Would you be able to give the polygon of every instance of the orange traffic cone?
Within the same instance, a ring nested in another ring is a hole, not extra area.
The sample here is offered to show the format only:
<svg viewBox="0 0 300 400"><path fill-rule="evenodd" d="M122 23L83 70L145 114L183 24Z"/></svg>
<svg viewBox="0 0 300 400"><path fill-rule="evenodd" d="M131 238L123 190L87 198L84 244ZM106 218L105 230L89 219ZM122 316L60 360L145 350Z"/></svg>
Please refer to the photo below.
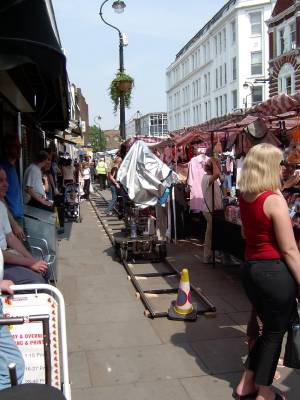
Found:
<svg viewBox="0 0 300 400"><path fill-rule="evenodd" d="M181 277L178 292L177 299L176 301L172 301L170 307L168 311L168 318L175 320L197 320L197 309L196 304L193 304L191 300L190 284L189 279L189 274L188 269L184 268L181 272Z"/></svg>

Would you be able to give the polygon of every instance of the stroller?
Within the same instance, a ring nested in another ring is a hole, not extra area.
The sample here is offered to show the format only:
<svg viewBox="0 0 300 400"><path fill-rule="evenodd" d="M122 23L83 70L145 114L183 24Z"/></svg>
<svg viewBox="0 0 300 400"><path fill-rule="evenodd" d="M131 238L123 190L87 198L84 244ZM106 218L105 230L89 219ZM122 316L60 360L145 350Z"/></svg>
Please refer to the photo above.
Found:
<svg viewBox="0 0 300 400"><path fill-rule="evenodd" d="M82 220L80 210L80 189L79 184L75 183L71 183L66 185L65 190L65 217L69 220L79 222L83 221Z"/></svg>

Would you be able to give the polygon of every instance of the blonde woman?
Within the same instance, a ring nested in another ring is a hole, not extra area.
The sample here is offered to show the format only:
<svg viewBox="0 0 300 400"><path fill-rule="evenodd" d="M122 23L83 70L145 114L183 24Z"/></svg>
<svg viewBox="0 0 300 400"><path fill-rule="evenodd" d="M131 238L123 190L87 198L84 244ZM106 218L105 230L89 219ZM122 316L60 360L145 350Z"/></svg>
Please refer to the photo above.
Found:
<svg viewBox="0 0 300 400"><path fill-rule="evenodd" d="M247 295L263 324L263 331L250 352L246 365L246 369L236 389L236 395L241 399L252 393L257 400L279 400L284 399L283 395L276 394L271 387L276 369L281 349L283 337L296 306L296 298L300 281L300 256L295 240L286 203L280 192L281 184L281 166L283 158L282 152L274 146L269 144L260 144L253 147L245 158L239 182L241 194L240 205L243 232L246 242L245 263L243 267L243 283Z"/></svg>

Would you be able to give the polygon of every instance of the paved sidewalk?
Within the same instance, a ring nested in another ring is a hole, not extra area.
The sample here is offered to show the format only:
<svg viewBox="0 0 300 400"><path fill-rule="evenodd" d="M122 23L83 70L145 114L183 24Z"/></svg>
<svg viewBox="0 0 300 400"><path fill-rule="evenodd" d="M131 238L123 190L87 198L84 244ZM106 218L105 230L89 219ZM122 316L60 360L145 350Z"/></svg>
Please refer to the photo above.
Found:
<svg viewBox="0 0 300 400"><path fill-rule="evenodd" d="M202 316L194 323L175 322L164 319L150 320L143 316L144 308L142 304L135 296L135 291L122 265L113 260L113 248L88 202L83 202L82 207L83 223L67 224L65 238L60 241L58 262L59 268L59 287L64 295L67 306L67 326L70 376L71 375L72 400L152 400L156 398L163 400L223 400L231 398L233 389L242 371L242 357L248 352L245 343L245 329L250 307L239 282L239 267L219 267L215 269L200 262L201 247L197 241L181 241L169 248L169 259L177 268L189 267L192 282L204 291L217 308L217 317L211 318ZM298 400L300 391L300 379L299 372L281 368L282 380L275 386L286 392L289 400Z"/></svg>

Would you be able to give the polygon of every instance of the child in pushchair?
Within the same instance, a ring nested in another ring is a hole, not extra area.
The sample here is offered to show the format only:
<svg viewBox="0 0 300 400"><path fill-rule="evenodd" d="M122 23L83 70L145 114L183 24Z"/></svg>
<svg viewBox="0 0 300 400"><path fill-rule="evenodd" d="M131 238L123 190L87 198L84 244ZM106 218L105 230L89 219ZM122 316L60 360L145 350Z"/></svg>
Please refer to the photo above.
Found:
<svg viewBox="0 0 300 400"><path fill-rule="evenodd" d="M65 215L68 220L72 220L81 221L80 214L80 191L79 184L73 183L69 184L67 184L65 188Z"/></svg>

